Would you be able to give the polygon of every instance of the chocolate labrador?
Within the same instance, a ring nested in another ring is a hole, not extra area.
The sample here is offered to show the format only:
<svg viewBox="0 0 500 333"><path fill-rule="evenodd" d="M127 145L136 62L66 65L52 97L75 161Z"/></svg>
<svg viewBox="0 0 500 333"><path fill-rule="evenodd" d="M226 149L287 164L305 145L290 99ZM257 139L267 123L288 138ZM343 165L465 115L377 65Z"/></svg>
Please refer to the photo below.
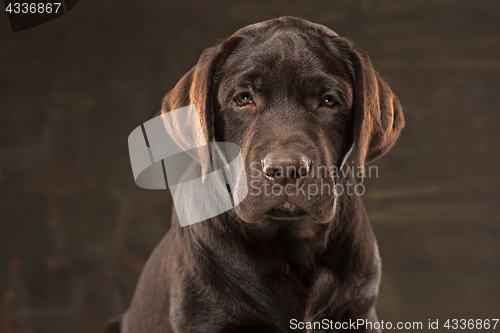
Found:
<svg viewBox="0 0 500 333"><path fill-rule="evenodd" d="M181 227L174 211L171 229L154 251L144 269L129 309L120 319L107 324L104 332L148 333L167 332L327 332L344 331L379 332L375 307L381 272L381 263L375 238L359 194L339 190L351 184L361 184L366 164L385 154L395 142L404 124L401 106L397 98L372 66L368 54L324 26L293 17L282 17L243 28L221 43L204 51L198 62L165 97L162 109L163 113L195 103L207 142L231 142L241 147L249 188L247 197L231 210L200 223ZM355 173L344 172L350 165L344 163L353 145L355 149L354 163Z"/></svg>

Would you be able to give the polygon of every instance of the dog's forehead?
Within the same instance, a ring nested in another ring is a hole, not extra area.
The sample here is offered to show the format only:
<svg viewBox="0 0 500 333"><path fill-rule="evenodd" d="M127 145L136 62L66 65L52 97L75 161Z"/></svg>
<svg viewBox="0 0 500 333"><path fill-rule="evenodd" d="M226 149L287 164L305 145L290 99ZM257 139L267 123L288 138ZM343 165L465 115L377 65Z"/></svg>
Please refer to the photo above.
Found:
<svg viewBox="0 0 500 333"><path fill-rule="evenodd" d="M338 37L338 34L331 30L325 26L318 24L299 18L286 16L250 25L242 28L233 34L233 36L252 36L256 37L260 36L264 36L277 30L291 30L291 29L303 31L312 34L318 34L331 37Z"/></svg>
<svg viewBox="0 0 500 333"><path fill-rule="evenodd" d="M340 38L332 32L329 34L308 27L304 28L299 28L295 26L286 26L282 27L270 26L268 29L260 28L260 33L257 35L249 33L245 34L240 33L232 36L238 36L242 39L239 45L228 59L225 67L253 64L264 66L274 65L281 62L291 62L296 65L305 64L308 68L317 69L315 65L319 65L318 60L329 60L327 59L345 60L345 51L340 49L338 43Z"/></svg>
<svg viewBox="0 0 500 333"><path fill-rule="evenodd" d="M311 87L313 82L321 83L330 82L340 82L344 85L350 85L353 73L352 66L342 49L338 45L338 36L332 32L328 34L309 27L298 27L293 25L279 26L267 24L259 27L260 34L254 34L256 28L250 29L250 34L237 32L242 39L238 46L227 59L220 71L219 79L227 85L232 86L239 84L258 85L263 82L276 86L280 86L284 89L291 88L286 86L294 85L298 88L305 85ZM222 90L231 89L226 86Z"/></svg>

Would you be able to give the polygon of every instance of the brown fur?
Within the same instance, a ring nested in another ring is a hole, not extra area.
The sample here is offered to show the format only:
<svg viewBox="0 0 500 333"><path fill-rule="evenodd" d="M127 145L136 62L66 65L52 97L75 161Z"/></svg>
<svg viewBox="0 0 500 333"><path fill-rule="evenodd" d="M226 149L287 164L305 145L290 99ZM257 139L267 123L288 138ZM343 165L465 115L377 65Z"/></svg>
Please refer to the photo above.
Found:
<svg viewBox="0 0 500 333"><path fill-rule="evenodd" d="M297 332L290 328L290 319L306 322L327 319L343 321L360 319L377 320L374 308L380 279L380 260L375 239L361 200L358 196L344 194L336 198L332 193L307 199L300 195L268 197L263 195L249 196L234 209L209 220L181 228L174 211L171 229L152 254L144 269L129 309L121 320L109 322L106 332L146 333L163 332ZM261 167L263 158L274 151L292 151L300 153L318 165L340 165L354 141L356 149L355 164L360 167L386 153L395 142L404 124L401 106L389 87L373 69L367 54L325 27L295 18L283 17L243 28L225 41L204 51L197 65L165 96L162 112L166 112L192 104L196 104L207 141L233 142L241 147L248 179L256 179L256 189L263 189L269 181L249 166L254 162ZM305 211L305 216L288 220L277 215L269 215L270 210L282 204L286 199ZM255 101L254 105L240 107L234 100L239 88L250 91ZM324 91L331 91L339 103L330 109L318 104ZM304 184L334 184L334 178L318 174L303 180ZM211 157L197 156L199 164L206 175ZM340 176L340 184L355 181L349 176Z"/></svg>

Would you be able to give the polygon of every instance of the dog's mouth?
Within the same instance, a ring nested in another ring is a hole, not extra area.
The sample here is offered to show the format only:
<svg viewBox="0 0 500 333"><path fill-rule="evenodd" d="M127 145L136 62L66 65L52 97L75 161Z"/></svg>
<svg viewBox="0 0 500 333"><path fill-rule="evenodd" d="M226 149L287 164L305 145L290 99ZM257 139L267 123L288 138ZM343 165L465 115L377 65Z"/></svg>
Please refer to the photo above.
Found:
<svg viewBox="0 0 500 333"><path fill-rule="evenodd" d="M266 212L266 216L278 220L288 220L299 219L307 215L308 215L306 211L299 207L287 201L286 202L275 207L274 207Z"/></svg>

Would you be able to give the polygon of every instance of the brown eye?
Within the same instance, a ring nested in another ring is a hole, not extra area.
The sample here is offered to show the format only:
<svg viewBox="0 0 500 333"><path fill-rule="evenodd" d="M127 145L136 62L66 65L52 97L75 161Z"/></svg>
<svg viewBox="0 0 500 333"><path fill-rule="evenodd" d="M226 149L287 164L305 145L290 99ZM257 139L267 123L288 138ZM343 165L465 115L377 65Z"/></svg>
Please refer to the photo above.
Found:
<svg viewBox="0 0 500 333"><path fill-rule="evenodd" d="M236 96L235 100L239 106L243 106L248 105L253 103L253 100L251 94L247 92L242 92Z"/></svg>
<svg viewBox="0 0 500 333"><path fill-rule="evenodd" d="M334 96L332 95L324 95L322 99L322 105L331 108L337 104L337 102Z"/></svg>

